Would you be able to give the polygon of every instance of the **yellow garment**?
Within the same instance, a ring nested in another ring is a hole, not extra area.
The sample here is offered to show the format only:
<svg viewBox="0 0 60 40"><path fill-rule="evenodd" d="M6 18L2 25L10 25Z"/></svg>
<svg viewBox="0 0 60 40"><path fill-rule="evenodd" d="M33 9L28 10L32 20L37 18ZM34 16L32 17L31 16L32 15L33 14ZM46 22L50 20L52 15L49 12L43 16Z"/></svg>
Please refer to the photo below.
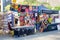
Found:
<svg viewBox="0 0 60 40"><path fill-rule="evenodd" d="M13 3L16 3L16 0L12 0Z"/></svg>
<svg viewBox="0 0 60 40"><path fill-rule="evenodd" d="M51 23L52 22L52 18L50 18L52 17L48 18L48 22Z"/></svg>

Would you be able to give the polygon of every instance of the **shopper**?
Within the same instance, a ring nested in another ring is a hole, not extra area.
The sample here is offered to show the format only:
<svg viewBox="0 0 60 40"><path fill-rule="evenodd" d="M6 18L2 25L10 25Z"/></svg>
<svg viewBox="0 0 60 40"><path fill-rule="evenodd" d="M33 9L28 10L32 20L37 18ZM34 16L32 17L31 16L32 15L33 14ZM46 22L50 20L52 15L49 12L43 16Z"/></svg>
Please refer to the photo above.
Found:
<svg viewBox="0 0 60 40"><path fill-rule="evenodd" d="M43 20L40 28L40 32L43 32L45 27L47 26L45 24Z"/></svg>
<svg viewBox="0 0 60 40"><path fill-rule="evenodd" d="M36 25L35 23L37 31L41 30L40 29L40 26L39 17L36 17Z"/></svg>

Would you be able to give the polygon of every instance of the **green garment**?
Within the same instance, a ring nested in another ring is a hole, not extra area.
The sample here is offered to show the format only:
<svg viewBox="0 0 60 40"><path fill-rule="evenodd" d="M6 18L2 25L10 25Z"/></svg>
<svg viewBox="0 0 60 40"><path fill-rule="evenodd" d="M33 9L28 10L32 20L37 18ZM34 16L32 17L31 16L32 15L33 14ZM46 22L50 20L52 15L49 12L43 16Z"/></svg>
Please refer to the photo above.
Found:
<svg viewBox="0 0 60 40"><path fill-rule="evenodd" d="M18 16L20 16L20 13L18 13Z"/></svg>
<svg viewBox="0 0 60 40"><path fill-rule="evenodd" d="M51 23L52 22L52 18L50 18L52 17L48 18L48 22Z"/></svg>

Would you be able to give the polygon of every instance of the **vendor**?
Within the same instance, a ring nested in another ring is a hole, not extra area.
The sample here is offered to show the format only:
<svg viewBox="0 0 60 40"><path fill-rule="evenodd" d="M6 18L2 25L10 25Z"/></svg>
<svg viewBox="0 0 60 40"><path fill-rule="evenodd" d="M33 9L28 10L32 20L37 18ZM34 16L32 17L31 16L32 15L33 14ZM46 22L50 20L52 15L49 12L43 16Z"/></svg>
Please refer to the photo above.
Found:
<svg viewBox="0 0 60 40"><path fill-rule="evenodd" d="M37 31L41 30L40 29L40 24L39 19L40 18L36 17L36 25L35 23Z"/></svg>

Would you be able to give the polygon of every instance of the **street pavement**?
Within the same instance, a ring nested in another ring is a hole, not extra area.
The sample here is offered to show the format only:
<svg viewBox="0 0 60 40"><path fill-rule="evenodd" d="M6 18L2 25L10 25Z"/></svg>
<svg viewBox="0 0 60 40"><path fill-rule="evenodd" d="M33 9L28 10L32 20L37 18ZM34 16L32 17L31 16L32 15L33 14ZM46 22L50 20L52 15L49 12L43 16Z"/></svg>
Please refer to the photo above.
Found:
<svg viewBox="0 0 60 40"><path fill-rule="evenodd" d="M36 34L23 37L12 37L7 35L3 36L0 36L0 40L60 40L60 31L51 31L49 32L37 33Z"/></svg>

